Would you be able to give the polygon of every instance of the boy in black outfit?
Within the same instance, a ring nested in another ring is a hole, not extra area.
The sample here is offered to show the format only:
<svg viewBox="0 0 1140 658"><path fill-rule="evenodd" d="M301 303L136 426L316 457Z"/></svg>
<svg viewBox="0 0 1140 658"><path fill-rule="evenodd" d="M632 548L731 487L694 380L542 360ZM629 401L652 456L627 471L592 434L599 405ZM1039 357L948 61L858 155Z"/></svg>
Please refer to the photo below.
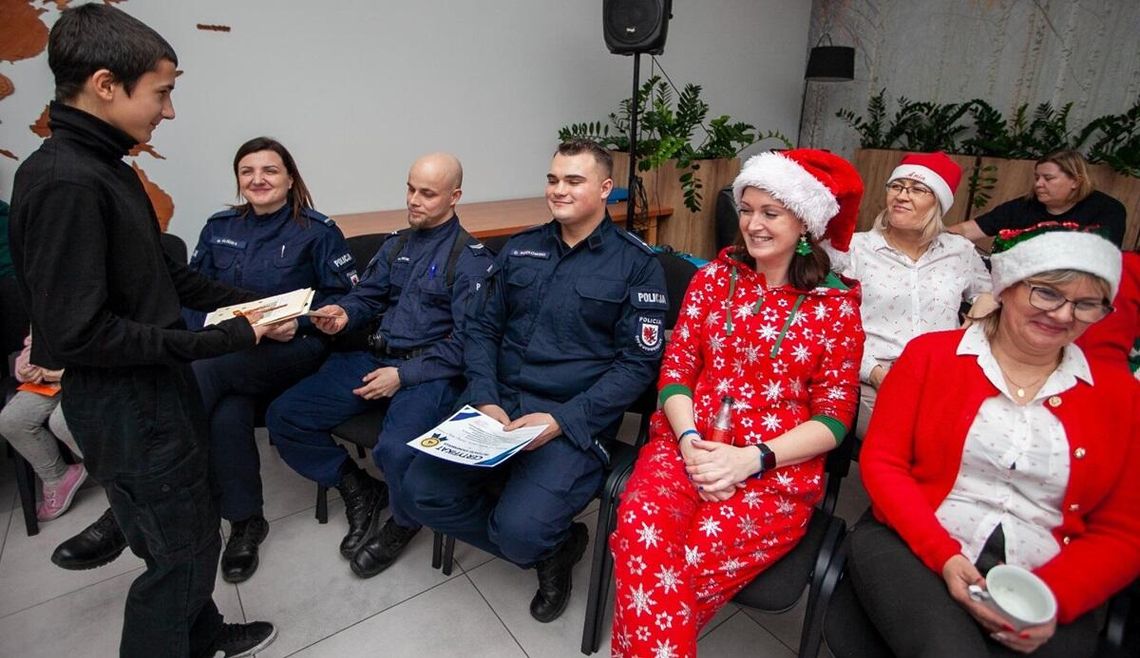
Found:
<svg viewBox="0 0 1140 658"><path fill-rule="evenodd" d="M218 505L208 481L204 412L189 361L251 347L272 331L239 316L198 332L186 331L180 319L180 306L206 310L251 299L256 296L213 283L164 257L154 210L135 172L121 159L135 144L147 142L161 120L175 118L170 96L175 84L177 58L171 46L155 31L119 10L99 3L65 9L49 34L49 63L56 81L56 99L49 112L52 136L20 166L15 176L10 227L13 262L35 334L32 361L51 368L66 368L64 411L92 477L105 488L115 517L133 552L145 560L147 568L133 583L126 603L120 650L121 656L245 656L266 646L277 634L269 623L224 624L212 597L220 546Z"/></svg>

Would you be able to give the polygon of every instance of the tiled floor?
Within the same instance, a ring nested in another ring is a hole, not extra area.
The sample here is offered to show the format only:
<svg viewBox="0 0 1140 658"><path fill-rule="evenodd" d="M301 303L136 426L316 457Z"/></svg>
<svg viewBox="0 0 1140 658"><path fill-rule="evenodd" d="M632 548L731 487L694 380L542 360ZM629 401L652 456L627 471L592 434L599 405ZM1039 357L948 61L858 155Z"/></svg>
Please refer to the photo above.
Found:
<svg viewBox="0 0 1140 658"><path fill-rule="evenodd" d="M573 658L579 651L589 565L585 559L574 570L574 595L566 613L554 623L541 624L530 618L527 607L535 586L535 575L461 543L456 548L456 568L450 577L430 568L431 534L423 530L393 567L370 581L353 576L336 549L346 526L340 501L330 491L330 522L322 526L314 520L315 486L291 472L260 435L270 535L261 550L261 567L252 579L236 587L218 580L214 599L229 620L268 619L278 624L279 637L261 656L340 657L344 656L427 657L461 655L465 658L487 657ZM100 488L85 486L73 508L61 518L42 525L38 536L27 538L19 510L11 464L5 459L0 460L0 656L59 658L116 655L125 595L143 563L128 552L110 565L92 571L72 572L57 569L48 559L54 546L97 518L107 504ZM699 646L701 658L759 655L778 657L795 656L802 613L802 605L785 615L769 615L729 604L705 630ZM866 501L854 468L840 500L841 513L850 521L865 509ZM592 531L597 513L593 505L581 515ZM600 654L608 656L608 625Z"/></svg>

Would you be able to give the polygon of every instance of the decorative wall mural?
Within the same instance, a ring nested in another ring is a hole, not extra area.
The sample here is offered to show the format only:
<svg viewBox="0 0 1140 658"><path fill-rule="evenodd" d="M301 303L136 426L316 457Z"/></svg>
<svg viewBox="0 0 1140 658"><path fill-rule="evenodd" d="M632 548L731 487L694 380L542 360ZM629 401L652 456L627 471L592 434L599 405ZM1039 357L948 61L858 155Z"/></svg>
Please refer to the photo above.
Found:
<svg viewBox="0 0 1140 658"><path fill-rule="evenodd" d="M0 50L0 61L13 62L32 58L41 54L47 46L49 28L40 17L47 9L34 7L35 0L0 0ZM148 143L137 145L128 155L136 160L131 162L133 170L138 174L155 209L161 229L165 231L173 215L174 205L170 195L150 179L138 163L138 157L144 152L155 159L166 159ZM31 132L45 139L51 134L48 122L48 108L45 104L43 111L29 127ZM0 102L16 92L12 80L0 73ZM57 11L63 11L71 0L41 0L40 5L54 5ZM9 149L0 148L0 155L18 161L21 157ZM126 0L104 0L104 4L113 5Z"/></svg>

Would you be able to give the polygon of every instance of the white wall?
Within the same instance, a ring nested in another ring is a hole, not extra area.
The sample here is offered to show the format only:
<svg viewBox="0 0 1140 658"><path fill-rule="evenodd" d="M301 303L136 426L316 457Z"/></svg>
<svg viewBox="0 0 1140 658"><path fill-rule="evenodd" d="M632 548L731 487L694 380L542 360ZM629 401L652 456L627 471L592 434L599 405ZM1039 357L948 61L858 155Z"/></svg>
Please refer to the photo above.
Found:
<svg viewBox="0 0 1140 658"><path fill-rule="evenodd" d="M835 83L814 83L807 97L804 120L804 143L850 155L859 145L859 135L834 115L842 107L865 117L868 99L885 88L889 116L897 110L897 98L953 104L981 98L1010 118L1020 104L1028 103L1030 114L1037 104L1047 102L1058 108L1073 102L1068 124L1075 133L1096 117L1127 111L1140 95L1140 2L1133 0L989 0L982 2L934 0L814 0L811 34L813 45L822 33L829 33L835 44L856 47L855 81Z"/></svg>
<svg viewBox="0 0 1140 658"><path fill-rule="evenodd" d="M293 152L322 213L334 214L402 206L406 168L417 155L432 150L454 151L466 165L465 201L539 196L560 125L604 118L630 90L633 59L609 54L603 43L600 0L485 0L481 2L364 0L267 0L171 2L167 0L131 0L118 6L160 31L178 51L182 70L174 97L177 119L161 125L151 143L167 160L141 155L137 163L175 199L175 214L169 229L193 244L206 216L234 199L230 160L240 142L262 133L277 137ZM722 114L794 136L806 57L810 3L806 0L675 0L665 53L659 59L676 84L702 83L714 116ZM53 93L45 53L34 59L0 66L16 86L16 94L0 102L0 145L25 158L40 142L28 129ZM0 197L9 198L16 162L0 157ZM198 23L229 25L229 34L197 30ZM41 17L49 24L58 16L53 7ZM642 57L642 79L649 75L649 57Z"/></svg>

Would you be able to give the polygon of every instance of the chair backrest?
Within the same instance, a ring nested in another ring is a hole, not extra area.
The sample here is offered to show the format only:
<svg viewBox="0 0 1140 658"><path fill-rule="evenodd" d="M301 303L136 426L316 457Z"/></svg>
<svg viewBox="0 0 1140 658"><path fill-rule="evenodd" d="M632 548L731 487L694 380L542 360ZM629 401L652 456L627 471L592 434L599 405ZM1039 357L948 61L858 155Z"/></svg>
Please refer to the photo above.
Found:
<svg viewBox="0 0 1140 658"><path fill-rule="evenodd" d="M350 252L355 262L358 274L362 276L368 263L391 234L387 233L375 233L353 236L346 240Z"/></svg>
<svg viewBox="0 0 1140 658"><path fill-rule="evenodd" d="M733 243L739 233L739 217L735 202L732 185L720 190L716 198L715 225L715 243L717 252Z"/></svg>
<svg viewBox="0 0 1140 658"><path fill-rule="evenodd" d="M160 242L163 249L167 256L180 265L186 265L188 262L188 251L185 242L178 236L171 233L164 232L160 234Z"/></svg>
<svg viewBox="0 0 1140 658"><path fill-rule="evenodd" d="M674 327L678 318L684 295L693 276L698 268L690 262L672 253L658 253L657 258L665 273L666 288L669 304L665 320L665 329L669 330Z"/></svg>
<svg viewBox="0 0 1140 658"><path fill-rule="evenodd" d="M481 238L480 241L493 255L497 255L500 252L512 235L501 235L499 236L493 236L485 238Z"/></svg>

